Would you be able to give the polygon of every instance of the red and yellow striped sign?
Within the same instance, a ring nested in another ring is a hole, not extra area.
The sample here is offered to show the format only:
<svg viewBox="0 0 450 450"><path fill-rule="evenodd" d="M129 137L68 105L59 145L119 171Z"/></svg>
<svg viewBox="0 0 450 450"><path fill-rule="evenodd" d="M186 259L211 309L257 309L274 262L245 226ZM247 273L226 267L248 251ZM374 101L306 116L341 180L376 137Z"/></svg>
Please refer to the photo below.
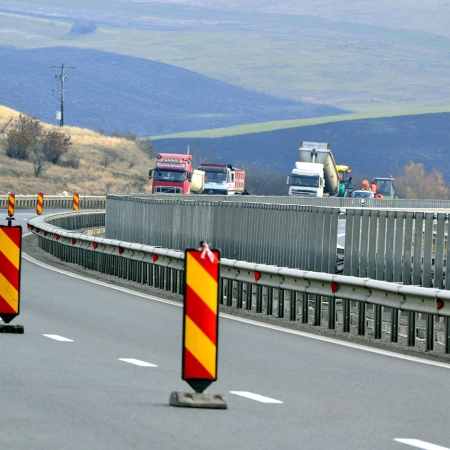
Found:
<svg viewBox="0 0 450 450"><path fill-rule="evenodd" d="M15 194L11 193L10 192L8 199L8 215L9 217L13 217L14 216L15 208Z"/></svg>
<svg viewBox="0 0 450 450"><path fill-rule="evenodd" d="M78 193L74 193L73 196L73 209L74 211L78 211L79 209L79 195Z"/></svg>
<svg viewBox="0 0 450 450"><path fill-rule="evenodd" d="M21 246L22 226L0 226L0 315L7 324L13 317L19 314L19 297L21 254Z"/></svg>
<svg viewBox="0 0 450 450"><path fill-rule="evenodd" d="M43 193L39 193L38 195L36 207L36 213L39 215L41 215L43 210L44 196L44 194Z"/></svg>
<svg viewBox="0 0 450 450"><path fill-rule="evenodd" d="M210 384L217 379L217 353L218 331L218 290L220 254L218 250L214 250L206 252L201 250L185 250L185 284L183 340L183 349L182 378L197 392L202 392Z"/></svg>

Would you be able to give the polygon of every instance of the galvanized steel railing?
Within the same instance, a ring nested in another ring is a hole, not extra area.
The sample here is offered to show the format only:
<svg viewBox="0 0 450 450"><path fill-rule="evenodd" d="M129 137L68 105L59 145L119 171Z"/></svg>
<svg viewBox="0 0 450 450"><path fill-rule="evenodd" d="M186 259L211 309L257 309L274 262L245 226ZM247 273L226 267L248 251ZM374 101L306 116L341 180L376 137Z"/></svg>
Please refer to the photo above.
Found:
<svg viewBox="0 0 450 450"><path fill-rule="evenodd" d="M388 339L392 342L404 341L406 345L412 346L423 342L425 350L433 350L436 341L444 345L446 354L450 352L450 292L446 290L409 286L377 280L264 265L222 258L221 263L219 296L221 304L239 309L251 310L257 313L283 320L310 322L314 325L320 325L326 320L329 329L335 329L336 323L342 322L344 332L354 331L363 336L372 330L376 339ZM84 228L89 224L101 227L104 223L105 211L43 215L28 220L28 228L38 236L39 246L62 260L78 264L83 267L176 293L182 294L184 289L184 253L154 246L88 236L79 232L67 231L67 229ZM65 225L66 231L55 224Z"/></svg>
<svg viewBox="0 0 450 450"><path fill-rule="evenodd" d="M338 256L337 243L340 208L321 207L290 204L201 200L202 196L154 197L107 195L106 236L107 238L160 246L179 250L191 247L202 240L213 243L220 248L224 257L232 259L249 260L260 263L323 272L336 273Z"/></svg>
<svg viewBox="0 0 450 450"><path fill-rule="evenodd" d="M266 264L334 274L338 272L338 224L345 222L345 251L343 274L428 287L450 289L450 266L447 262L447 239L449 224L449 214L444 211L375 208L348 206L359 199L305 199L301 201L330 201L335 200L341 204L347 203L347 208L293 204L263 203L267 198L261 197L259 201L249 202L252 196L230 196L218 201L218 196L147 196L107 195L106 237L177 249L187 248L201 240L206 240L221 248L224 257ZM272 196L271 201L285 198ZM388 201L376 200L378 205ZM292 198L298 203L300 198Z"/></svg>
<svg viewBox="0 0 450 450"><path fill-rule="evenodd" d="M414 210L431 209L435 210L437 209L450 210L450 200L442 200L426 199L422 200L412 199L398 199L392 200L371 198L373 199L366 199L347 197L325 197L321 198L288 196L266 196L244 195L221 196L217 195L191 195L191 199L207 201L225 201L248 202L268 203L302 205L322 207L356 208L365 206L376 210L385 208L396 209L410 209ZM178 197L170 194L132 194L132 196L143 198L151 198L161 200L166 199L173 199Z"/></svg>

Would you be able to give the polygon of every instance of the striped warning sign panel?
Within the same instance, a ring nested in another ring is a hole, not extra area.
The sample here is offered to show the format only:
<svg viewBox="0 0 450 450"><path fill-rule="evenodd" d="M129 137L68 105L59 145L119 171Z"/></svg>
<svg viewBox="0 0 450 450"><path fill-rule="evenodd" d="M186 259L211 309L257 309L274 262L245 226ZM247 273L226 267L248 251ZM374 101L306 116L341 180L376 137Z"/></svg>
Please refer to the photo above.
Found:
<svg viewBox="0 0 450 450"><path fill-rule="evenodd" d="M218 293L220 252L216 250L185 250L185 284L183 342L183 349L182 378L197 392L202 392L211 383L217 379L217 355L218 333Z"/></svg>
<svg viewBox="0 0 450 450"><path fill-rule="evenodd" d="M21 248L22 226L0 226L0 316L5 322L9 322L12 318L19 314L19 305L21 252Z"/></svg>

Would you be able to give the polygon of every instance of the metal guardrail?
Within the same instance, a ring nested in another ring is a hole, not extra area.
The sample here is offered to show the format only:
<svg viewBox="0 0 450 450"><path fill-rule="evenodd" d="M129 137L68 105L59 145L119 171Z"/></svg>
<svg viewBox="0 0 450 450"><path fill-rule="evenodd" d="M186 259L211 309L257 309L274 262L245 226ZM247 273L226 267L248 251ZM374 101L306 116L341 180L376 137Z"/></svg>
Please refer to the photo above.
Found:
<svg viewBox="0 0 450 450"><path fill-rule="evenodd" d="M312 311L313 325L321 325L322 321L327 319L329 329L336 329L337 318L342 317L343 330L348 333L354 327L361 336L366 334L368 326L373 323L373 334L376 339L382 339L383 331L390 336L390 342L399 342L399 338L405 336L407 345L414 347L419 329L423 331L426 350L433 350L437 335L441 335L440 342L444 344L446 353L450 353L450 292L446 290L420 287L362 278L271 266L221 258L219 297L221 304L236 308L249 310L276 318L297 321L300 315L302 323L308 323ZM27 226L38 237L39 247L62 260L78 264L86 268L180 294L184 291L184 252L159 247L90 236L67 229L85 228L87 224L94 226L103 226L105 222L105 211L42 215L29 219ZM417 319L422 320L425 314L425 327L418 328ZM62 223L67 228L59 228Z"/></svg>
<svg viewBox="0 0 450 450"><path fill-rule="evenodd" d="M73 209L73 199L72 195L68 196L48 195L44 195L44 209ZM106 196L85 196L79 195L79 209L104 209L106 206ZM15 208L20 209L32 209L36 208L37 198L37 194L35 195L15 195ZM0 209L8 209L8 195L0 195Z"/></svg>

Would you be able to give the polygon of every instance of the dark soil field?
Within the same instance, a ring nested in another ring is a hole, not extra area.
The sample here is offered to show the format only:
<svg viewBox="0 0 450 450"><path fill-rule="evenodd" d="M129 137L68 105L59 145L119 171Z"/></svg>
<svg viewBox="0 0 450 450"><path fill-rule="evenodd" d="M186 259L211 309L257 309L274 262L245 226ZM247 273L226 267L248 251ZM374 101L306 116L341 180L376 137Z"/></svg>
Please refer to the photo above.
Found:
<svg viewBox="0 0 450 450"><path fill-rule="evenodd" d="M370 176L397 176L408 162L423 163L428 171L437 167L444 175L446 181L450 183L450 113L435 114L416 115L386 118L346 121L267 132L220 138L198 139L163 139L154 141L157 150L161 152L172 151L185 152L188 144L194 150L200 150L203 155L213 156L215 160L245 167L259 165L265 169L273 169L288 174L298 157L298 146L300 141L317 141L330 143L337 164L345 164L351 167L355 175Z"/></svg>
<svg viewBox="0 0 450 450"><path fill-rule="evenodd" d="M139 136L164 134L278 120L315 117L342 114L344 110L324 105L287 100L240 88L178 67L143 59L94 50L85 50L72 47L62 47L27 50L10 47L0 46L0 59L1 63L0 104L36 117L45 122L56 124L56 111L60 109L60 68L62 63L68 67L65 71L67 78L65 85L64 122L67 125L96 130L102 129L109 133L114 129L135 134Z"/></svg>

